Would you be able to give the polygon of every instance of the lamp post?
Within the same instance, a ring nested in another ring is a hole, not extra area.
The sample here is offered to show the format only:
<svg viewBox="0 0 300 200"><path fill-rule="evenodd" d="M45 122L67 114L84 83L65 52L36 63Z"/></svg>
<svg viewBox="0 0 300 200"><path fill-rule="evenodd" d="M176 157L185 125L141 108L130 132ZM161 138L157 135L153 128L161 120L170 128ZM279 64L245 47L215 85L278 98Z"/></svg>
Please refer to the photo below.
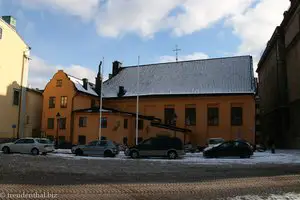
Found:
<svg viewBox="0 0 300 200"><path fill-rule="evenodd" d="M59 112L56 114L57 121L57 125L56 138L56 146L58 149L58 136L59 138L58 134L59 126L60 116L61 116Z"/></svg>

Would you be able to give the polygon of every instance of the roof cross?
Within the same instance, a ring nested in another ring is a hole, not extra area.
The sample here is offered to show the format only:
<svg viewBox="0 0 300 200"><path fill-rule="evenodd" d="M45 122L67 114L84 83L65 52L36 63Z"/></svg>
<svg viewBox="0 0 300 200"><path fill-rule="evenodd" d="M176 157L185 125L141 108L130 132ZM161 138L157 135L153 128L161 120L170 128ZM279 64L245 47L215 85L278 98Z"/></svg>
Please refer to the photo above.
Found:
<svg viewBox="0 0 300 200"><path fill-rule="evenodd" d="M178 62L178 52L182 50L178 48L178 45L176 45L175 49L172 51L176 52L176 62Z"/></svg>

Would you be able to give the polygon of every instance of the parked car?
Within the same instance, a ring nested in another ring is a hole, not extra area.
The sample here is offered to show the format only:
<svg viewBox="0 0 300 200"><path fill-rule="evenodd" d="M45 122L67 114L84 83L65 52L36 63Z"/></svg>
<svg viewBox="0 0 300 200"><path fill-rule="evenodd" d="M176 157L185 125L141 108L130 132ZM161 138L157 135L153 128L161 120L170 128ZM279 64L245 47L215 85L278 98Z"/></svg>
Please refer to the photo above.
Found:
<svg viewBox="0 0 300 200"><path fill-rule="evenodd" d="M226 141L222 138L209 138L207 141L207 146L210 147L216 146Z"/></svg>
<svg viewBox="0 0 300 200"><path fill-rule="evenodd" d="M246 140L242 139L238 139L234 141L239 141L247 143L251 148L253 152L256 150L256 146L255 145L251 143Z"/></svg>
<svg viewBox="0 0 300 200"><path fill-rule="evenodd" d="M232 157L249 158L253 153L251 146L248 145L250 144L240 141L226 141L217 146L209 147L204 150L203 155L205 157L209 158L228 157Z"/></svg>
<svg viewBox="0 0 300 200"><path fill-rule="evenodd" d="M72 147L71 152L78 156L86 155L87 156L96 156L113 157L117 155L118 153L116 145L111 141L109 140L96 140L91 142L86 145L79 145Z"/></svg>
<svg viewBox="0 0 300 200"><path fill-rule="evenodd" d="M145 140L140 143L139 144L132 147L126 149L125 154L125 155L135 159L141 157L167 157L170 159L175 159L184 155L185 154L183 142L178 138L174 137L161 136L159 137L153 137Z"/></svg>
<svg viewBox="0 0 300 200"><path fill-rule="evenodd" d="M19 139L14 142L7 143L1 144L0 150L1 149L4 153L8 154L9 153L30 153L34 155L39 155L40 153L45 154L46 154L49 152L53 152L55 148L54 149L54 144L49 140L45 138L33 138L27 137L29 138L23 138Z"/></svg>

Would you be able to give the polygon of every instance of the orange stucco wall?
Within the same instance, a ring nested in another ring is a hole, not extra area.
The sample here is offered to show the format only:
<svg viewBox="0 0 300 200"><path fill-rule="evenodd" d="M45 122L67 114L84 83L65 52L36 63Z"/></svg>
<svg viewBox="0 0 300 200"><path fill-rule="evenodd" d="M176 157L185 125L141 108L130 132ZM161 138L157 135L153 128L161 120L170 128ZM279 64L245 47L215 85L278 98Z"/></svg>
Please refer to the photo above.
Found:
<svg viewBox="0 0 300 200"><path fill-rule="evenodd" d="M204 145L208 138L222 137L227 140L235 139L239 136L251 142L254 142L255 134L255 105L254 96L250 95L242 95L238 96L230 95L225 96L173 97L162 97L152 98L140 97L139 110L140 115L154 116L164 121L164 108L167 106L173 106L177 115L177 127L189 129L193 131L186 137L186 141L191 141L193 144ZM99 99L96 97L76 92L75 87L63 71L58 71L53 77L47 85L43 94L44 98L43 103L42 128L46 135L56 136L56 122L53 130L47 129L47 118L55 118L57 111L63 117L67 117L67 125L66 130L59 130L59 136L65 136L66 140L76 144L78 141L78 135L86 135L86 142L99 138L99 113L80 113L76 112L72 115L73 110L91 108L91 99L94 98L99 105ZM102 136L106 136L109 139L121 143L126 135L130 144L134 143L135 134L135 118L127 115L112 113L103 113L103 116L108 118L108 127L102 130ZM131 99L125 98L121 100L115 99L103 99L103 106L107 107L135 113L136 111L136 98ZM184 141L184 136L182 133L170 131L150 126L150 121L144 120L143 130L139 130L139 137L145 139L168 131L170 135L175 135ZM231 126L231 106L238 106L243 108L243 124L240 126ZM208 126L207 121L207 109L211 106L215 106L219 108L219 126ZM193 105L196 109L196 126L185 126L185 107ZM68 96L68 108L60 108L60 96ZM79 128L79 119L82 115L88 117L88 126ZM48 104L50 96L56 96L56 107L50 109ZM62 87L56 87L56 79L62 79L63 83ZM124 129L124 118L128 118L128 129ZM120 124L119 128L115 129L114 128L118 122Z"/></svg>
<svg viewBox="0 0 300 200"><path fill-rule="evenodd" d="M176 126L183 128L187 128L193 131L186 139L195 144L204 145L208 138L221 137L227 140L232 139L236 139L239 135L243 138L251 142L254 142L255 134L255 102L253 96L249 95L250 96L225 96L203 97L182 97L140 98L139 109L140 114L154 116L163 120L164 120L164 108L167 106L173 106L178 117ZM105 106L109 107L118 108L124 111L136 112L136 99L126 99L122 100L105 100ZM207 108L210 106L217 106L219 109L219 126L207 126ZM242 126L231 126L231 106L239 106L243 108L243 122ZM196 126L185 126L185 107L189 105L194 105L196 109ZM149 121L144 121L144 130L139 131L139 135L144 138L153 136L162 131L167 131L167 130L151 127ZM183 139L183 133L176 133L176 136ZM130 133L135 136L135 129ZM133 119L132 123L135 123ZM171 131L170 133L175 133Z"/></svg>
<svg viewBox="0 0 300 200"><path fill-rule="evenodd" d="M47 122L48 118L52 118L56 118L56 114L59 112L62 117L66 117L67 122L66 123L66 129L57 131L59 136L65 136L66 141L72 141L71 133L74 126L72 123L74 122L72 114L72 111L78 109L82 109L91 107L91 99L94 99L99 102L98 98L96 97L77 92L73 83L64 72L60 70L56 73L46 86L43 95L43 103L42 126L42 131L48 136L52 136L56 139L57 129L57 120L55 119L54 129L47 129ZM67 103L67 108L60 108L60 100L61 96L68 96ZM56 97L55 108L49 108L49 97ZM62 80L62 87L56 87L56 83L58 79Z"/></svg>
<svg viewBox="0 0 300 200"><path fill-rule="evenodd" d="M74 131L73 144L77 144L78 142L78 136L81 135L86 136L86 141L87 143L91 141L95 140L99 138L99 132L100 118L99 113L75 113L74 116ZM128 116L115 113L107 113L103 112L102 117L107 117L107 128L102 128L101 131L101 136L104 136L111 140L119 143L123 143L123 137L128 137L129 140L132 140L130 133L132 132L132 127L129 122L127 129L124 129L124 120L125 118L129 120L130 123L131 118ZM85 127L79 127L79 118L81 117L87 117L87 126Z"/></svg>

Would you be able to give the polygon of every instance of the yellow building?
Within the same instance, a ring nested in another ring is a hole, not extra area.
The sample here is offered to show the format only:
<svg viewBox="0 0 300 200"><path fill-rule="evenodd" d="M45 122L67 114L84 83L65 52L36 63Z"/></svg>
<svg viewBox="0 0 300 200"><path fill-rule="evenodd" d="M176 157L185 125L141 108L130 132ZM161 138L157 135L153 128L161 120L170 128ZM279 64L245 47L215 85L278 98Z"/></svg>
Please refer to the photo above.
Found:
<svg viewBox="0 0 300 200"><path fill-rule="evenodd" d="M42 91L41 91L37 89L33 89L27 88L26 93L26 107L25 122L24 120L25 126L24 133L24 137L43 137L44 135L41 131L42 110L43 102L43 98Z"/></svg>
<svg viewBox="0 0 300 200"><path fill-rule="evenodd" d="M16 22L13 17L7 16L0 18L0 138L22 137L24 133L25 109L26 89L28 74L28 65L30 48L19 35L16 30Z"/></svg>

